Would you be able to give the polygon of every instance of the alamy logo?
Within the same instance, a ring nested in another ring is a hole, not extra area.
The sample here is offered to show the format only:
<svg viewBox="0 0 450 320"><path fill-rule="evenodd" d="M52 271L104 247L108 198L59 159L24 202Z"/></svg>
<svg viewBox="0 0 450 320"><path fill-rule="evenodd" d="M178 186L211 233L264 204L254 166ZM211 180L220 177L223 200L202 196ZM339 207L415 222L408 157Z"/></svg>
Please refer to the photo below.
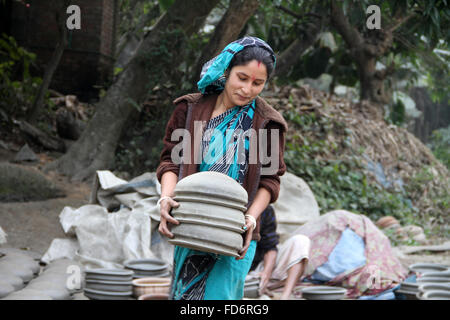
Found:
<svg viewBox="0 0 450 320"><path fill-rule="evenodd" d="M366 11L366 14L372 14L367 18L366 23L367 28L371 30L374 29L381 29L381 18L380 7L377 5L369 5Z"/></svg>
<svg viewBox="0 0 450 320"><path fill-rule="evenodd" d="M77 30L81 29L81 10L79 6L75 5L69 5L71 6L67 7L66 13L71 15L67 18L66 23L67 28L70 30L79 29Z"/></svg>
<svg viewBox="0 0 450 320"><path fill-rule="evenodd" d="M248 164L261 164L261 175L275 175L279 168L279 130L275 129L269 130L261 128L258 132L252 128L246 131L241 130L227 130L225 134L217 130L208 129L202 134L203 130L202 121L194 121L194 137L188 130L179 128L173 131L171 137L172 142L180 141L172 148L171 157L172 162L177 165L186 164L200 164L204 162L212 165L211 161L219 161L223 162L224 153L226 153L225 161L228 164L234 161L234 157L228 157L228 151L232 148L236 148L237 152L236 158L238 163L245 161L245 151L244 144L248 143ZM213 138L215 139L214 147L208 148L202 151L202 142Z"/></svg>

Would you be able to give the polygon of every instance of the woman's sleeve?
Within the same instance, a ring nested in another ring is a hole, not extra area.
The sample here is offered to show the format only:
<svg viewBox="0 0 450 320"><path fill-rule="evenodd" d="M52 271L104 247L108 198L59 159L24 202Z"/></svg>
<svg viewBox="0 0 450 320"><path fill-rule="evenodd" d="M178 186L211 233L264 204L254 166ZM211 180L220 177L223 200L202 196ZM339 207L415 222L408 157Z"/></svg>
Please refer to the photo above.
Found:
<svg viewBox="0 0 450 320"><path fill-rule="evenodd" d="M161 182L162 175L167 171L171 171L178 175L179 171L179 165L173 163L171 158L171 154L173 147L181 141L171 141L172 132L176 129L181 128L185 128L186 117L187 109L187 103L183 102L178 103L171 116L166 126L165 135L163 139L163 149L160 155L160 162L157 168L156 173L158 181Z"/></svg>
<svg viewBox="0 0 450 320"><path fill-rule="evenodd" d="M270 157L278 156L278 168L275 174L267 175L261 175L259 185L260 189L262 187L266 189L270 192L271 196L270 203L274 203L278 198L279 193L280 189L280 177L284 174L286 170L286 166L284 161L285 139L285 132L282 128L280 124L273 122L269 122L266 128L268 131L267 138L267 142L268 150L271 150L271 131L274 129L278 129L279 135L279 141L276 155L270 154Z"/></svg>

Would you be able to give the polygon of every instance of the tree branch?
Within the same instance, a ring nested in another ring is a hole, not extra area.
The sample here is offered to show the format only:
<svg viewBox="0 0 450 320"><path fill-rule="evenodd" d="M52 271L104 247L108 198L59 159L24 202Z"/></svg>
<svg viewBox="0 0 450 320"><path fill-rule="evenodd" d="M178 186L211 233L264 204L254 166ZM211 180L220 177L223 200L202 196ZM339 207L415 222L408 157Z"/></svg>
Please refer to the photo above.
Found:
<svg viewBox="0 0 450 320"><path fill-rule="evenodd" d="M347 43L350 48L355 49L359 49L363 46L364 41L360 33L353 27L352 27L347 18L340 7L335 1L331 1L331 21L339 33L343 37L345 42Z"/></svg>
<svg viewBox="0 0 450 320"><path fill-rule="evenodd" d="M275 8L279 9L292 16L298 19L302 19L307 16L310 16L318 18L322 18L322 16L318 14L314 13L307 13L302 15L298 14L295 12L289 9L282 6L283 5L279 5L275 7Z"/></svg>

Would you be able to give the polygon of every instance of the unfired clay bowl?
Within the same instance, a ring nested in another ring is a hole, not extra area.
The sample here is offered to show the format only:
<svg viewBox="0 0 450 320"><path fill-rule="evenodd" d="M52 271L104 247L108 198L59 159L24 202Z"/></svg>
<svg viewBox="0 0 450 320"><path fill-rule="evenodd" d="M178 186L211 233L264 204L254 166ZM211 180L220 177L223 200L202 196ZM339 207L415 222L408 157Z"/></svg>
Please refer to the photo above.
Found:
<svg viewBox="0 0 450 320"><path fill-rule="evenodd" d="M100 268L98 269L91 269L85 270L85 275L86 273L85 279L88 280L93 280L114 281L123 281L128 282L132 280L133 275L133 271L129 270L121 269L108 269Z"/></svg>
<svg viewBox="0 0 450 320"><path fill-rule="evenodd" d="M85 288L84 291L84 295L90 299L93 300L127 300L131 299L132 292L131 291L127 292L120 292L104 291Z"/></svg>
<svg viewBox="0 0 450 320"><path fill-rule="evenodd" d="M344 288L335 287L327 286L316 286L314 287L303 288L301 292L304 299L311 300L340 300L344 298L347 290Z"/></svg>
<svg viewBox="0 0 450 320"><path fill-rule="evenodd" d="M444 265L431 263L417 263L409 266L410 270L419 274L422 274L428 272L446 271L450 268L449 267Z"/></svg>
<svg viewBox="0 0 450 320"><path fill-rule="evenodd" d="M421 299L424 300L450 300L450 291L444 291L432 290L430 291L426 291L426 292L422 294Z"/></svg>
<svg viewBox="0 0 450 320"><path fill-rule="evenodd" d="M113 281L91 280L86 280L85 288L102 291L123 292L128 292L132 290L132 282L130 281L125 282L123 281Z"/></svg>
<svg viewBox="0 0 450 320"><path fill-rule="evenodd" d="M177 208L173 208L171 213L181 224L172 226L171 231L175 237L167 241L171 244L207 252L237 257L243 245L242 233L245 231L241 228L245 225L244 213L248 199L247 191L235 180L224 174L211 171L206 171L193 174L184 178L178 182L175 188L175 200L181 205Z"/></svg>

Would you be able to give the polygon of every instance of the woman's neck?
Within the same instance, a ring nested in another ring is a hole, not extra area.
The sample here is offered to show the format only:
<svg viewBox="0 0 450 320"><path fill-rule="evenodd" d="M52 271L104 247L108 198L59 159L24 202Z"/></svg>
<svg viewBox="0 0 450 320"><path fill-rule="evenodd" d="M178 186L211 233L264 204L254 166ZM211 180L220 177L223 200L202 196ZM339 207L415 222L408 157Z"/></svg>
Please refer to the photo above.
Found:
<svg viewBox="0 0 450 320"><path fill-rule="evenodd" d="M223 90L218 96L215 108L216 110L225 112L226 111L233 107L232 103L228 100Z"/></svg>

